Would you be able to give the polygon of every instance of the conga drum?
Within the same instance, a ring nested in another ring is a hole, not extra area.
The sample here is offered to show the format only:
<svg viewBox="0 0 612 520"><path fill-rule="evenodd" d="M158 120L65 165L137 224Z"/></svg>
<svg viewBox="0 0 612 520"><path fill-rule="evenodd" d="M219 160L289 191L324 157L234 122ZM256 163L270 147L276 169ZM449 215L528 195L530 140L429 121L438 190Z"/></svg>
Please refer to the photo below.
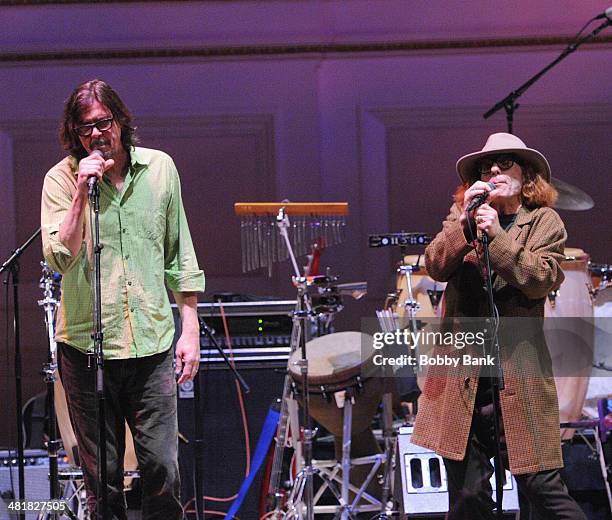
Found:
<svg viewBox="0 0 612 520"><path fill-rule="evenodd" d="M351 457L356 458L380 453L380 449L371 429L371 423L381 401L386 383L383 377L368 377L368 369L371 365L374 353L372 336L353 331L335 333L313 339L306 344L306 353L308 361L309 410L311 416L334 436L336 460L341 460L343 427L343 408L339 407L343 402L344 391L352 389L354 403L352 412ZM288 371L295 385L301 403L300 389L303 380L297 363L301 356L301 349L296 349L289 358ZM351 481L356 483L363 479L368 471L368 466L357 466L351 473Z"/></svg>
<svg viewBox="0 0 612 520"><path fill-rule="evenodd" d="M552 361L559 404L560 422L578 421L581 416L589 381L593 359L594 336L593 323L593 307L590 291L591 283L588 272L589 257L583 250L575 248L565 248L565 259L560 263L566 277L557 293L547 297L545 309L544 331ZM565 428L561 433L562 439L568 439L573 436L574 430Z"/></svg>

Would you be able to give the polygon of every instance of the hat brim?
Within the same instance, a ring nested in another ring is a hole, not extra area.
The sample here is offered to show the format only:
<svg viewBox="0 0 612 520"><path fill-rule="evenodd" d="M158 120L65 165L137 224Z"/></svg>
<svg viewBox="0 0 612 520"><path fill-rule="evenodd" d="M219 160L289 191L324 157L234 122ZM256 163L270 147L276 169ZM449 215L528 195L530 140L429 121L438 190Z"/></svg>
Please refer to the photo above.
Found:
<svg viewBox="0 0 612 520"><path fill-rule="evenodd" d="M528 148L507 148L505 149L498 149L484 152L480 151L465 155L458 160L456 166L457 172L464 183L470 183L476 181L475 174L476 164L481 158L491 155L497 155L507 153L511 153L516 155L524 161L531 164L534 168L536 173L543 177L549 184L551 180L551 171L550 166L547 160L541 153L534 149Z"/></svg>

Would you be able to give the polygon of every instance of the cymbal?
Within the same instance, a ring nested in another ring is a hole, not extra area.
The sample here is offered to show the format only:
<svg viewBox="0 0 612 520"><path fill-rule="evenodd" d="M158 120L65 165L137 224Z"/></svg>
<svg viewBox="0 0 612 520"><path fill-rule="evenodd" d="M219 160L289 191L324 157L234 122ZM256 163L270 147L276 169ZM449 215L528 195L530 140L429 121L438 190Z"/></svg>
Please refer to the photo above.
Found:
<svg viewBox="0 0 612 520"><path fill-rule="evenodd" d="M581 211L588 210L594 207L594 201L587 193L576 187L555 177L551 178L551 182L558 192L558 198L554 207L562 210Z"/></svg>

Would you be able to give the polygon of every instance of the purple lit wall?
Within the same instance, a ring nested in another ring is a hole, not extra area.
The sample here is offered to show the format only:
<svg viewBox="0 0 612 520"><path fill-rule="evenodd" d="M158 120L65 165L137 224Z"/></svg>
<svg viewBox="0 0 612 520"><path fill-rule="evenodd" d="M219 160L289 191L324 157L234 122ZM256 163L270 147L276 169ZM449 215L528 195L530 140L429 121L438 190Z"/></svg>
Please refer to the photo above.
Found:
<svg viewBox="0 0 612 520"><path fill-rule="evenodd" d="M38 6L0 7L3 30L0 34L0 256L3 260L39 226L40 191L44 174L63 155L55 134L64 99L79 82L96 77L106 79L122 96L134 114L143 146L165 149L174 157L182 176L184 200L198 257L208 276L208 296L221 291L292 297L288 265L277 266L270 280L264 272L241 274L239 224L232 205L238 200L349 201L348 241L325 252L322 260L345 282L368 280L369 295L359 302L347 301L337 328L357 328L361 317L372 316L394 284L394 263L400 251L367 249L368 233L406 230L436 233L458 181L453 167L459 155L480 149L489 133L507 129L503 111L484 121L482 113L558 56L568 40L589 18L609 7L600 1L547 0L510 2L418 1L270 1L91 3ZM596 203L592 211L561 213L570 234L568 244L586 250L595 262L610 263L610 177L612 161L612 31L603 30L597 43L585 45L547 74L522 97L515 118L515 133L547 156L555 176L586 191ZM44 390L39 371L46 356L43 311L38 307L41 248L37 241L21 260L22 348L24 352L24 389L26 398ZM12 346L1 340L0 387L2 392L0 445L6 444L12 427L13 387Z"/></svg>

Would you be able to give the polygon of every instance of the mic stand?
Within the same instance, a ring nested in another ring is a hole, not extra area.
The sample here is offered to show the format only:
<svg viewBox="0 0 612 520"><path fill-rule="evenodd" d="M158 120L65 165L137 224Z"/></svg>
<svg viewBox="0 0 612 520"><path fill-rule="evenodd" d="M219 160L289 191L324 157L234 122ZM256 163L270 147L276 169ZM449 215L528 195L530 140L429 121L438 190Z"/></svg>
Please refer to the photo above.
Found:
<svg viewBox="0 0 612 520"><path fill-rule="evenodd" d="M91 234L93 240L94 280L93 286L94 320L94 329L92 335L94 343L94 353L96 370L95 375L95 382L97 406L98 437L97 450L97 517L101 520L107 519L108 501L107 476L107 457L105 423L104 367L103 350L103 337L101 299L101 281L100 258L103 246L100 242L99 213L100 205L100 191L99 182L90 183L89 190L90 212L90 226L93 228Z"/></svg>
<svg viewBox="0 0 612 520"><path fill-rule="evenodd" d="M508 129L508 133L512 133L513 127L513 115L515 110L520 106L516 101L526 90L549 70L566 57L577 49L581 45L587 41L592 39L605 28L609 26L612 22L611 18L606 18L606 21L604 22L590 33L582 38L568 45L564 51L553 61L519 87L497 103L482 116L485 120L502 108L505 108Z"/></svg>
<svg viewBox="0 0 612 520"><path fill-rule="evenodd" d="M229 359L226 353L216 340L213 329L209 327L201 316L198 316L198 319L200 327L200 335L205 334L224 360L226 364L232 372L234 376L246 393L250 393L250 388L239 372L237 370L234 365Z"/></svg>
<svg viewBox="0 0 612 520"><path fill-rule="evenodd" d="M20 323L18 290L19 280L19 264L18 260L21 255L39 235L41 231L39 227L26 241L23 245L14 250L12 254L0 267L0 274L9 269L9 275L6 282L8 285L8 278L11 277L13 288L13 326L15 355L14 359L16 406L16 414L18 466L19 498L22 502L25 498L24 442L22 399L22 375L21 370L22 366L20 340ZM18 514L21 519L25 518L25 514L22 512Z"/></svg>
<svg viewBox="0 0 612 520"><path fill-rule="evenodd" d="M194 379L194 420L195 418L194 441L195 462L194 469L194 484L196 519L204 519L204 511L202 481L203 439L201 405L201 393L199 369ZM214 333L201 316L198 317L200 328L200 336L206 335L222 357L227 365L233 373L236 379L242 387L245 393L250 393L250 388L235 367L230 361L224 351L214 337Z"/></svg>
<svg viewBox="0 0 612 520"><path fill-rule="evenodd" d="M487 234L483 232L482 237L486 275L485 279L490 315L490 324L493 328L488 351L498 363L494 369L495 373L489 373L492 388L493 398L493 413L495 444L494 464L496 487L495 499L496 507L496 515L498 519L502 520L503 516L503 484L505 473L501 451L500 416L499 412L500 400L500 391L505 388L503 369L501 363L501 355L498 334L499 319L496 312L493 295L489 249L489 238Z"/></svg>

